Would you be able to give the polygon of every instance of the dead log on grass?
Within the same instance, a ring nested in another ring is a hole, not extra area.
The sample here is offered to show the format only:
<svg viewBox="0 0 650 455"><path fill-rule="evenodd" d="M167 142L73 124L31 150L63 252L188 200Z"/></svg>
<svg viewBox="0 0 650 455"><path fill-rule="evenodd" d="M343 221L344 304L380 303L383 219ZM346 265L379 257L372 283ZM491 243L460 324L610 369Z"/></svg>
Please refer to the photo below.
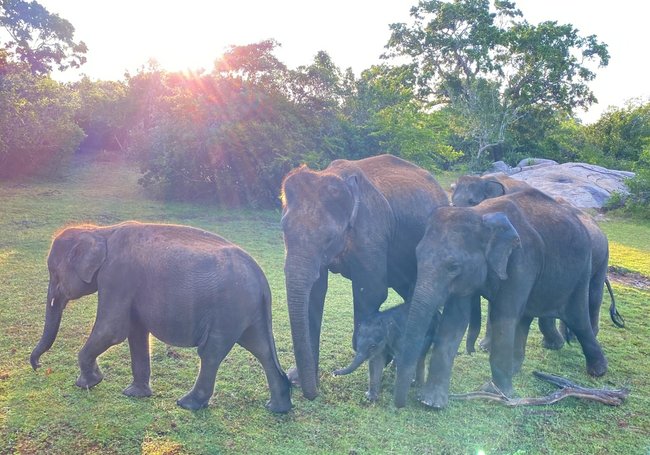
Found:
<svg viewBox="0 0 650 455"><path fill-rule="evenodd" d="M575 397L598 402L612 406L620 406L629 394L630 390L626 388L611 390L613 389L600 389L583 387L561 377L545 373L534 371L533 374L537 377L550 383L560 388L559 390L543 397L517 398L509 398L502 393L494 384L490 384L496 392L479 391L462 394L452 394L451 398L463 400L482 399L496 401L507 406L528 406L549 405L557 402L567 397Z"/></svg>

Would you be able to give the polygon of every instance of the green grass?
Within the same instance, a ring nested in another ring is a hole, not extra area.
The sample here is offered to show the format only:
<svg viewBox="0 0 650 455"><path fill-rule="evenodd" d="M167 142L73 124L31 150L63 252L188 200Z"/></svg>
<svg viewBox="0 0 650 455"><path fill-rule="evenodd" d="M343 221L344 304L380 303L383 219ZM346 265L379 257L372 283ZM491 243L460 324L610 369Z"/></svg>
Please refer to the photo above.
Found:
<svg viewBox="0 0 650 455"><path fill-rule="evenodd" d="M636 272L640 273L646 276L650 276L650 222L623 220L608 221L600 222L600 225L607 235L610 242L610 265L621 267Z"/></svg>
<svg viewBox="0 0 650 455"><path fill-rule="evenodd" d="M107 163L78 167L65 182L0 185L0 453L148 453L152 454L219 453L476 453L646 453L650 450L650 329L647 305L650 294L615 285L618 305L629 326L623 330L614 328L604 313L599 337L609 359L610 372L599 380L587 377L580 348L575 343L556 352L541 349L538 329L532 329L523 372L515 378L515 386L519 396L540 396L553 390L530 375L536 369L562 375L582 384L598 387L630 387L632 392L626 404L616 408L570 398L548 407L507 408L493 403L455 401L444 411L432 412L417 405L412 395L406 409L395 410L391 398L394 371L387 371L382 398L376 405L365 402L366 368L346 377L333 378L330 372L351 360L352 305L349 282L338 276L331 276L322 332L321 393L315 401L306 401L298 389L293 394L294 410L284 417L270 414L263 407L269 395L261 366L246 351L236 347L222 364L210 407L193 413L175 406L175 400L191 389L199 361L194 349L171 348L156 340L152 345L152 398L132 400L120 392L131 381L127 343L110 348L99 360L106 379L88 392L73 386L77 375L76 355L91 330L96 310L96 295L69 303L56 343L41 359L43 367L34 373L28 363L29 354L41 335L48 275L45 261L52 236L61 226L82 222L109 224L131 219L189 224L216 232L245 247L264 268L273 291L274 331L281 363L286 369L294 363L284 289L282 238L277 211L224 210L198 205L160 202L146 198L136 183L138 175L119 165ZM487 354L457 357L451 391L462 392L475 389L490 377ZM645 253L650 247L650 227L614 220L603 224L612 242ZM618 260L621 266L633 267L624 253Z"/></svg>

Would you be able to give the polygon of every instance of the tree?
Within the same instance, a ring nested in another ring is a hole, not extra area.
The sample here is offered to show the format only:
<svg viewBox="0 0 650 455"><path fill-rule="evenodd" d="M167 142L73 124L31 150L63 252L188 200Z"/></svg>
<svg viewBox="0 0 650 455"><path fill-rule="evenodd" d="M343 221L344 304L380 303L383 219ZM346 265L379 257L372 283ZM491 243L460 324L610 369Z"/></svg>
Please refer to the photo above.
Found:
<svg viewBox="0 0 650 455"><path fill-rule="evenodd" d="M414 162L421 166L431 169L445 167L462 156L462 153L455 150L449 144L451 133L447 110L430 110L413 94L416 87L412 65L395 66L377 65L363 72L357 84L357 94L354 100L354 117L365 134L374 154L381 152L387 152Z"/></svg>
<svg viewBox="0 0 650 455"><path fill-rule="evenodd" d="M411 10L412 24L397 23L391 25L392 32L385 57L408 57L415 66L419 95L434 104L445 103L451 107L461 119L465 136L475 142L474 159L478 160L484 152L505 142L512 126L534 108L538 114L542 109L550 115L554 111L560 110L571 113L578 107L587 107L596 100L587 84L595 77L595 66L606 66L609 60L608 47L593 35L582 37L572 25L562 25L549 21L534 25L528 23L514 2L498 0L422 0Z"/></svg>
<svg viewBox="0 0 650 455"><path fill-rule="evenodd" d="M620 108L610 108L594 123L587 127L589 136L595 145L601 150L603 159L610 165L615 165L619 168L632 168L636 162L640 160L640 155L650 140L650 100L630 100L626 105Z"/></svg>
<svg viewBox="0 0 650 455"><path fill-rule="evenodd" d="M78 99L70 89L46 76L37 76L13 66L9 71L0 76L0 178L9 178L30 175L52 177L63 169L85 135L74 120L74 115L79 106Z"/></svg>
<svg viewBox="0 0 650 455"><path fill-rule="evenodd" d="M132 125L132 113L127 98L127 85L121 81L91 81L88 77L84 77L71 86L79 99L79 106L75 115L76 122L85 132L86 136L80 147L83 150L117 150L124 151L129 127Z"/></svg>
<svg viewBox="0 0 650 455"><path fill-rule="evenodd" d="M0 0L0 27L4 29L9 36L9 40L3 43L5 51L9 54L14 61L27 64L33 74L47 74L55 67L60 70L80 67L86 60L84 54L88 51L84 41L74 42L74 27L66 20L55 14L51 13L36 1L12 0Z"/></svg>

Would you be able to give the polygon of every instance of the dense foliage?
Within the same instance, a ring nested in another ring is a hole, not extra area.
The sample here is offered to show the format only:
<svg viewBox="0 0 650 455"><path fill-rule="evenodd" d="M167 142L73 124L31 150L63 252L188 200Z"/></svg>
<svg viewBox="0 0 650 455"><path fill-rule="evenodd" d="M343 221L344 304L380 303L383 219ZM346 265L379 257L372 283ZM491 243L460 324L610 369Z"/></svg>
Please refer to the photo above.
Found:
<svg viewBox="0 0 650 455"><path fill-rule="evenodd" d="M57 15L50 12L36 1L12 0L0 0L0 30L4 30L10 38L3 42L5 61L18 62L25 64L33 74L47 74L53 69L64 70L71 67L76 68L85 63L87 48L83 41L74 42L74 27L66 20Z"/></svg>
<svg viewBox="0 0 650 455"><path fill-rule="evenodd" d="M54 175L65 166L83 138L83 131L75 122L74 116L79 106L78 99L73 92L46 76L34 75L27 71L23 71L18 68L14 68L0 75L0 177L10 177L18 175Z"/></svg>
<svg viewBox="0 0 650 455"><path fill-rule="evenodd" d="M487 151L510 141L509 134L514 125L532 115L538 116L543 113L547 116L558 110L570 113L577 107L587 107L596 100L587 83L595 78L594 66L606 66L609 59L606 45L593 36L582 37L572 25L562 25L549 21L534 25L526 22L514 2L495 0L424 0L411 9L412 24L397 23L391 25L392 35L388 44L388 56L405 57L413 63L420 95L435 104L443 103L450 106L459 120L463 136L475 143L472 157L477 161Z"/></svg>
<svg viewBox="0 0 650 455"><path fill-rule="evenodd" d="M171 73L152 62L120 81L95 81L86 77L69 85L51 80L48 71L83 64L86 45L74 41L74 27L33 1L9 0L0 2L0 27L6 31L0 54L0 177L31 175L53 176L62 173L74 152L112 151L138 165L142 173L140 182L165 198L211 200L225 205L276 206L281 179L287 171L303 162L320 169L336 158L356 159L388 152L433 170L458 166L480 172L489 161L504 160L512 164L530 156L549 158L562 162L583 161L637 172L630 203L638 208L648 206L648 152L650 132L650 102L639 99L619 108L610 108L595 124L584 126L574 113L596 101L587 84L595 77L596 68L608 63L607 47L594 36L580 36L573 26L552 22L530 25L512 2L481 0L422 1L412 8L412 24L393 24L386 57L401 56L399 65L390 60L357 74L339 68L326 52L316 52L312 63L290 69L274 55L279 44L273 40L228 48L209 72Z"/></svg>

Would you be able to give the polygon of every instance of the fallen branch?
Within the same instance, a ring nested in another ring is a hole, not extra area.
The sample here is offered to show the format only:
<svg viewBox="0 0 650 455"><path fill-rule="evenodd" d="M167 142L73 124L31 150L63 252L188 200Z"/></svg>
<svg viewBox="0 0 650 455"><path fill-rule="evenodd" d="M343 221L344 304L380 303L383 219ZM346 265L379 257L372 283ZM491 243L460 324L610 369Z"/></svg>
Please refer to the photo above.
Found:
<svg viewBox="0 0 650 455"><path fill-rule="evenodd" d="M463 400L482 399L496 401L508 406L528 406L549 405L557 402L567 397L575 397L595 401L612 406L617 406L622 404L629 394L630 390L626 388L620 389L599 389L583 387L561 377L545 373L534 371L533 374L537 377L550 383L561 389L543 397L519 398L509 398L504 394L493 384L491 385L495 392L479 391L462 394L452 394L451 398Z"/></svg>

